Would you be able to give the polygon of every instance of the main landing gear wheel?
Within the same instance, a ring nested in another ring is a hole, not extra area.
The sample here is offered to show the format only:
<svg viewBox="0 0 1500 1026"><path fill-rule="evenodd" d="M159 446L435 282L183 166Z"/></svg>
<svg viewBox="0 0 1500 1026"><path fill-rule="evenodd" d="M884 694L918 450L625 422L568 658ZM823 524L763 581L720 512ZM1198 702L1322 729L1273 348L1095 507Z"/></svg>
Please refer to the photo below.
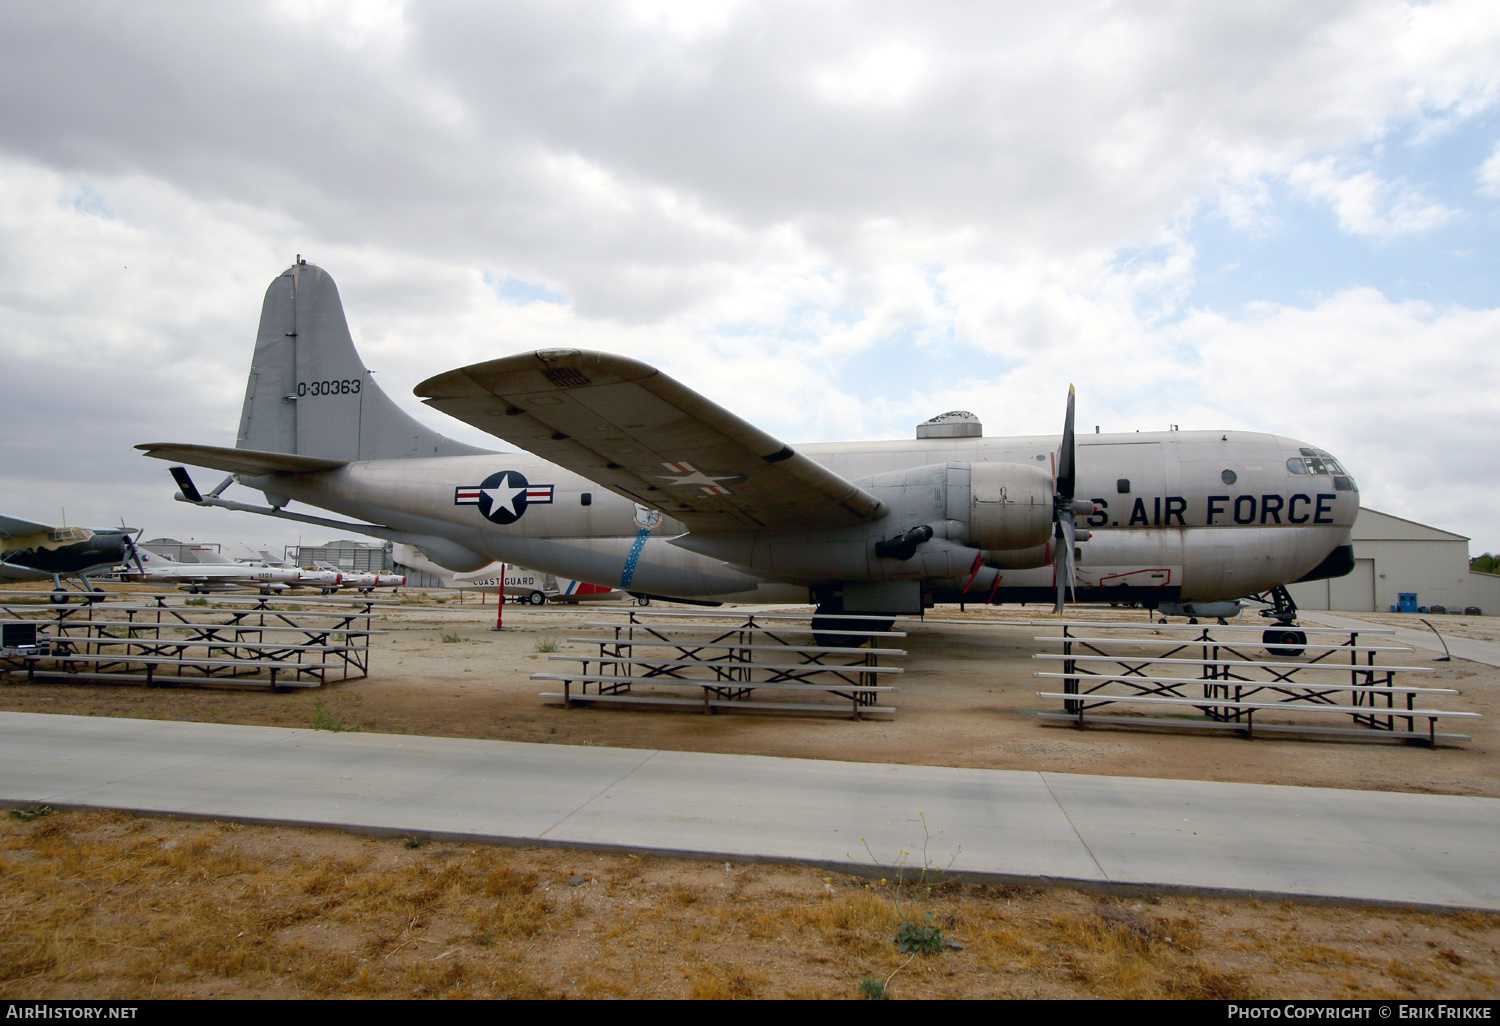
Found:
<svg viewBox="0 0 1500 1026"><path fill-rule="evenodd" d="M546 596L541 591L532 591L528 594L527 601L531 606L542 606L546 601Z"/></svg>
<svg viewBox="0 0 1500 1026"><path fill-rule="evenodd" d="M877 614L861 614L857 617L836 615L843 612L841 599L819 603L811 622L815 645L820 647L857 648L873 643L874 639L860 634L843 634L839 631L880 632L889 631L894 625L894 619L870 619L864 617Z"/></svg>
<svg viewBox="0 0 1500 1026"><path fill-rule="evenodd" d="M640 596L636 598L636 606L645 607L650 605L650 598L646 596Z"/></svg>
<svg viewBox="0 0 1500 1026"><path fill-rule="evenodd" d="M54 604L67 604L69 600L67 593L63 591L54 591L50 596L50 601Z"/></svg>
<svg viewBox="0 0 1500 1026"><path fill-rule="evenodd" d="M1307 639L1304 632L1297 630L1272 628L1264 631L1263 642L1269 646L1288 646L1286 647L1271 647L1266 651L1273 656L1287 658L1296 658L1304 654Z"/></svg>

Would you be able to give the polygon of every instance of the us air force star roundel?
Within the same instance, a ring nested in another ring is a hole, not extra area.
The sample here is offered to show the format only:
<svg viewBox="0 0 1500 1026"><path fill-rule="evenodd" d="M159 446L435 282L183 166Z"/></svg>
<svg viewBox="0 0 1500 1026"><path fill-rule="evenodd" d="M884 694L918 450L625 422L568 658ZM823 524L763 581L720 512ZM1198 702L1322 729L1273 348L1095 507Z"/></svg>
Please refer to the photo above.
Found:
<svg viewBox="0 0 1500 1026"><path fill-rule="evenodd" d="M492 522L502 525L512 524L524 514L530 504L552 504L555 485L531 485L521 473L513 471L502 471L487 477L479 486L460 486L455 489L455 505L477 505L482 515Z"/></svg>

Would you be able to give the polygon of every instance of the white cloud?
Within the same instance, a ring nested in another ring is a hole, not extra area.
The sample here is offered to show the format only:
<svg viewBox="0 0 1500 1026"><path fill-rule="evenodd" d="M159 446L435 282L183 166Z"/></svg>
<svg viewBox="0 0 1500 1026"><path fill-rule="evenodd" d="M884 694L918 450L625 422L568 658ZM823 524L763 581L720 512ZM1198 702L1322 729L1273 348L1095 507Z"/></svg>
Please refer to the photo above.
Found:
<svg viewBox="0 0 1500 1026"><path fill-rule="evenodd" d="M272 16L302 31L318 34L352 50L368 51L387 56L399 49L406 39L407 29L405 0L273 0L268 6Z"/></svg>
<svg viewBox="0 0 1500 1026"><path fill-rule="evenodd" d="M907 43L889 42L872 46L835 64L817 69L812 73L812 84L818 95L830 103L886 107L897 105L911 98L919 83L927 60L921 50Z"/></svg>
<svg viewBox="0 0 1500 1026"><path fill-rule="evenodd" d="M693 41L710 34L726 30L742 6L742 0L629 0L628 6L636 18L646 25L659 26L686 41Z"/></svg>
<svg viewBox="0 0 1500 1026"><path fill-rule="evenodd" d="M59 5L9 5L0 14L0 252L0 355L30 383L0 413L8 439L52 447L61 423L89 442L68 447L73 463L11 458L12 491L54 506L84 480L116 483L89 493L107 521L114 496L158 495L128 444L162 437L221 442L232 436L262 289L300 251L337 277L358 343L390 394L412 410L411 385L446 368L530 348L580 345L645 358L790 441L909 433L915 422L952 407L974 408L991 431L1054 431L1068 380L1105 429L1199 424L1283 429L1335 447L1394 508L1424 487L1405 473L1425 430L1462 408L1475 426L1439 437L1481 464L1475 441L1494 432L1480 368L1466 373L1450 357L1490 331L1490 311L1424 310L1350 292L1304 311L1272 306L1241 322L1207 310L1179 319L1197 272L1188 229L1210 209L1250 236L1276 223L1271 184L1283 181L1333 209L1345 231L1392 246L1458 218L1398 173L1377 177L1346 155L1386 136L1494 109L1500 25L1493 3L1377 0L1239 5L682 3L642 0L627 5L326 3L217 8L174 5L94 8L86 19ZM1400 406L1408 443L1384 428L1347 432L1371 394ZM486 270L565 301L517 302L484 282ZM168 503L152 509L170 534L204 513ZM1500 155L1480 171L1481 187L1500 193ZM57 395L80 398L72 420L57 420ZM1424 371L1419 350L1447 355Z"/></svg>
<svg viewBox="0 0 1500 1026"><path fill-rule="evenodd" d="M1477 172L1480 193L1494 197L1500 197L1500 143L1497 143L1488 158L1480 167Z"/></svg>
<svg viewBox="0 0 1500 1026"><path fill-rule="evenodd" d="M1384 181L1372 172L1345 173L1334 158L1326 157L1319 160L1301 162L1288 173L1288 183L1305 198L1327 202L1333 209L1343 230L1357 235L1371 237L1389 237L1431 230L1451 220L1457 211L1427 199L1418 188Z"/></svg>

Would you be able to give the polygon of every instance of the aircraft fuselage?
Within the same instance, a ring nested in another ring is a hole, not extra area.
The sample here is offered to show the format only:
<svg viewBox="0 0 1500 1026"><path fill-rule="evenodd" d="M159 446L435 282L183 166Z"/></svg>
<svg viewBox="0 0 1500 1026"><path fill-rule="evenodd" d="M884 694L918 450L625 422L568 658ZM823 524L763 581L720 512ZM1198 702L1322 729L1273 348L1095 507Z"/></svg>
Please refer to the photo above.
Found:
<svg viewBox="0 0 1500 1026"><path fill-rule="evenodd" d="M359 461L322 473L239 477L244 484L265 490L275 504L296 500L421 536L445 539L458 547L451 553L423 549L439 563L462 564L466 554L641 593L719 600L804 601L812 588L831 581L920 581L924 594L937 600L1042 600L1055 590L1053 554L1028 566L1005 566L1005 559L977 559L941 467L994 461L1052 470L1060 439L1054 436L898 440L797 445L796 450L887 500L891 512L879 523L836 531L754 532L686 537L686 527L544 460L523 453ZM1093 536L1079 545L1078 596L1081 600L1213 600L1244 597L1313 573L1346 539L1360 507L1357 487L1328 454L1289 438L1260 433L1199 431L1078 436L1076 497L1097 503L1097 511L1078 520ZM876 557L872 542L923 523L936 527L936 537L906 560Z"/></svg>

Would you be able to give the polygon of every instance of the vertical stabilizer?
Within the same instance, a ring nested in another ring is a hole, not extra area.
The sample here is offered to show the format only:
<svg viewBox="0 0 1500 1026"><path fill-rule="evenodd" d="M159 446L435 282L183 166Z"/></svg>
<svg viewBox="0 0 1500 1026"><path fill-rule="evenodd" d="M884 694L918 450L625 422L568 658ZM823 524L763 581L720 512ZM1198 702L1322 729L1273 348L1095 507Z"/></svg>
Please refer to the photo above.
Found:
<svg viewBox="0 0 1500 1026"><path fill-rule="evenodd" d="M334 280L318 266L298 262L274 280L266 291L236 444L237 448L323 457L345 461L478 454L486 451L448 438L424 426L397 407L376 384L355 350Z"/></svg>

